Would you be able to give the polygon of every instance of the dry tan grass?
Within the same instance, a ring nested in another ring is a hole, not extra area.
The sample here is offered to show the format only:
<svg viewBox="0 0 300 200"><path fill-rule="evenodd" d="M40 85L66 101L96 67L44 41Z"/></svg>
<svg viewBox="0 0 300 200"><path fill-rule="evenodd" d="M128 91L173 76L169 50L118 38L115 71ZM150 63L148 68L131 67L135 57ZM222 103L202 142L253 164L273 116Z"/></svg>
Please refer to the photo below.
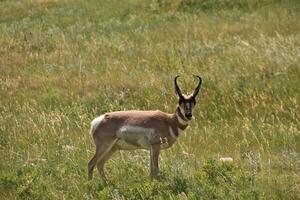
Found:
<svg viewBox="0 0 300 200"><path fill-rule="evenodd" d="M180 7L182 2L167 3L160 7L148 1L25 1L0 1L0 41L0 151L2 155L0 165L0 193L8 198L61 198L90 199L94 198L135 199L160 197L178 199L183 192L191 199L199 199L199 195L206 199L219 198L238 199L275 198L299 199L299 185L300 117L299 110L300 92L299 88L300 34L299 5L291 6L293 2L268 4L248 10L244 7L232 9L228 8L195 9L199 4L186 10ZM169 112L174 112L176 99L173 89L173 76L181 74L180 84L184 91L190 91L196 83L191 78L191 74L200 74L204 80L195 115L190 127L173 148L161 154L162 182L152 183L147 182L148 166L148 152L123 152L116 154L106 167L112 184L104 187L96 179L92 184L86 181L86 164L93 151L92 141L88 133L90 120L96 116L108 111L130 109L159 109ZM220 156L233 158L232 165L223 165L209 161ZM92 186L92 192L87 192L87 184Z"/></svg>

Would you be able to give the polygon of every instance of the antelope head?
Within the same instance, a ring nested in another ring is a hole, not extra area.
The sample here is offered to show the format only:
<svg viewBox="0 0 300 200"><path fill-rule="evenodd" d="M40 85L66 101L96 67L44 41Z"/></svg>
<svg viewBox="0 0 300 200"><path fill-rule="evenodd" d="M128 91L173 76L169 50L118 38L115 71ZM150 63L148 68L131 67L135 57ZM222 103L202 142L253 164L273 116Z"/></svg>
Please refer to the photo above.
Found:
<svg viewBox="0 0 300 200"><path fill-rule="evenodd" d="M179 100L178 102L181 114L184 115L187 120L191 120L193 113L194 106L196 105L196 101L195 99L200 89L202 81L201 77L199 76L193 75L199 79L199 80L198 84L194 91L194 92L187 96L187 95L182 94L181 90L178 85L177 80L177 79L179 76L176 76L174 80L175 84L175 89L177 94L179 98Z"/></svg>

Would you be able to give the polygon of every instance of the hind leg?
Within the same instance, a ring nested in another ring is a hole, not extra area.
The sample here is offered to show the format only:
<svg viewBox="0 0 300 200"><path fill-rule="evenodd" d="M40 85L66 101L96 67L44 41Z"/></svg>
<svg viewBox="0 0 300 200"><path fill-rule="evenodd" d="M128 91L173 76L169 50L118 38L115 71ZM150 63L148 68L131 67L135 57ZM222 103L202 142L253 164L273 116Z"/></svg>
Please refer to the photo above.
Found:
<svg viewBox="0 0 300 200"><path fill-rule="evenodd" d="M116 138L115 140L110 142L106 141L106 143L100 143L96 144L96 152L92 159L89 161L88 166L88 180L91 180L93 176L93 172L94 168L99 161L101 160L111 151L117 140Z"/></svg>
<svg viewBox="0 0 300 200"><path fill-rule="evenodd" d="M101 177L104 181L107 181L104 171L104 165L109 158L113 155L114 152L115 154L116 148L113 147L102 159L98 161L97 166L97 168Z"/></svg>
<svg viewBox="0 0 300 200"><path fill-rule="evenodd" d="M97 160L99 156L99 154L97 150L96 151L96 152L92 159L89 161L88 166L88 180L91 180L93 176L93 171L95 166L97 162Z"/></svg>

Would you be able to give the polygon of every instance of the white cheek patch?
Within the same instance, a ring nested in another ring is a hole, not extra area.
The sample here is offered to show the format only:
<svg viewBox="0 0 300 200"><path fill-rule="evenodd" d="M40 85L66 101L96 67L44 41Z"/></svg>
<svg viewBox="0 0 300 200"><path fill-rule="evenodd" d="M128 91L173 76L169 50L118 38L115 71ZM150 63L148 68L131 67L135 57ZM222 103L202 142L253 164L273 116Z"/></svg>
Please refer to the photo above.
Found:
<svg viewBox="0 0 300 200"><path fill-rule="evenodd" d="M183 109L180 105L179 109L180 107L180 111L183 116L185 112L184 111L184 107Z"/></svg>
<svg viewBox="0 0 300 200"><path fill-rule="evenodd" d="M104 115L102 115L92 120L91 125L91 134L93 134L94 133L96 129L102 121L104 119Z"/></svg>

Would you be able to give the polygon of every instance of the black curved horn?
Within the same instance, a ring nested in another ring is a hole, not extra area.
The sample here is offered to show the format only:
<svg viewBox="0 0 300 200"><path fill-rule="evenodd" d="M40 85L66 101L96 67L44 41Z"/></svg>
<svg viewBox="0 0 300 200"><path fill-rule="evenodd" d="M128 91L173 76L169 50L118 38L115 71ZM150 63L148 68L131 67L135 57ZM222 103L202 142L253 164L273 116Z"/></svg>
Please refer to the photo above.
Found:
<svg viewBox="0 0 300 200"><path fill-rule="evenodd" d="M175 85L175 89L177 93L180 98L184 98L183 97L182 93L177 83L177 78L181 76L177 75L174 80Z"/></svg>
<svg viewBox="0 0 300 200"><path fill-rule="evenodd" d="M193 75L199 79L199 82L192 95L192 96L194 99L197 95L201 87L202 81L201 77L197 75Z"/></svg>

